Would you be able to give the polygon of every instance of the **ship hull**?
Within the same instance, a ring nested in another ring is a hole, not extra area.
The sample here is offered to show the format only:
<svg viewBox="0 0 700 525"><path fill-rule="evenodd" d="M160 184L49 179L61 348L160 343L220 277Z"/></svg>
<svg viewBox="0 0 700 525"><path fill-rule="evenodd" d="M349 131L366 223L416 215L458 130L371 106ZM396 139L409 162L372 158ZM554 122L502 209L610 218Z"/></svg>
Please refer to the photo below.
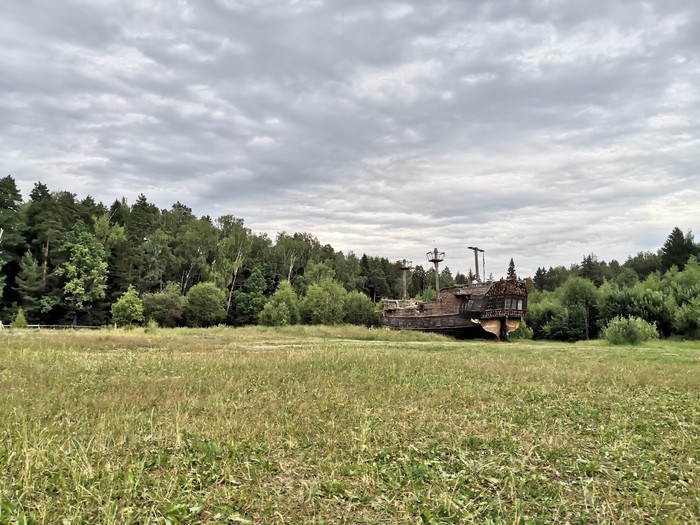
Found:
<svg viewBox="0 0 700 525"><path fill-rule="evenodd" d="M458 338L475 338L494 337L501 340L507 339L509 334L517 329L526 311L527 290L524 283L515 281L502 281L497 283L491 283L466 287L457 287L441 290L436 301L429 302L409 301L385 301L383 309L383 326L394 329L413 330L439 333Z"/></svg>

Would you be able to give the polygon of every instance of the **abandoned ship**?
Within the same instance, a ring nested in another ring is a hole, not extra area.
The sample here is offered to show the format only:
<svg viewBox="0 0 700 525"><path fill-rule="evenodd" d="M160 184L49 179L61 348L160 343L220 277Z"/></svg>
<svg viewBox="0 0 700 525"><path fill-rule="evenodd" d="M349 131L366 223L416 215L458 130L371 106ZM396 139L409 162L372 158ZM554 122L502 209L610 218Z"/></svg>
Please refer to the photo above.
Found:
<svg viewBox="0 0 700 525"><path fill-rule="evenodd" d="M527 310L527 284L514 275L510 279L481 283L475 280L472 284L440 289L436 301L396 300L385 300L383 304L383 325L390 328L436 332L459 338L485 337L491 334L501 340L507 340L509 334L518 328ZM437 248L426 254L429 262L435 264L436 289L439 289L438 266L444 258L444 252L438 252ZM475 255L476 276L479 276L479 253L483 254L484 250L470 246ZM406 297L406 271L411 269L411 262L404 260L402 270L404 270L404 297Z"/></svg>
<svg viewBox="0 0 700 525"><path fill-rule="evenodd" d="M385 301L383 307L383 325L395 329L415 330L437 332L459 338L480 337L492 334L501 340L506 340L511 332L517 329L527 310L527 291L525 282L515 279L468 285L441 289L436 301L425 302L413 300L404 301L392 300Z"/></svg>

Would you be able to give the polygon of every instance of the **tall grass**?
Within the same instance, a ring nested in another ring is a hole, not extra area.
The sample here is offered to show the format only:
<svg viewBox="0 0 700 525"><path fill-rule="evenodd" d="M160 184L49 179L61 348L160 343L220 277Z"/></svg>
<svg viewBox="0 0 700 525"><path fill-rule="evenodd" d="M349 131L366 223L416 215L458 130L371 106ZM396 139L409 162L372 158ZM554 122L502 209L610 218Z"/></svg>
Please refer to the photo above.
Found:
<svg viewBox="0 0 700 525"><path fill-rule="evenodd" d="M700 446L700 376L696 349L692 345L661 343L639 347L610 347L598 342L582 344L456 342L427 334L409 334L347 327L219 328L204 330L159 330L154 334L115 331L94 333L2 332L0 342L0 523L492 523L695 523L700 515Z"/></svg>

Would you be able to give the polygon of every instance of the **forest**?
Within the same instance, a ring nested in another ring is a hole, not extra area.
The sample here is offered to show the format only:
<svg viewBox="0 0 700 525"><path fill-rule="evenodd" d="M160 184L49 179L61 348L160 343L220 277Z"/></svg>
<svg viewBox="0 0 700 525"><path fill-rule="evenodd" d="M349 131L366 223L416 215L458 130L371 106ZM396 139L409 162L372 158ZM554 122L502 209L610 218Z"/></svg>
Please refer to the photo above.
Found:
<svg viewBox="0 0 700 525"><path fill-rule="evenodd" d="M19 318L28 324L90 326L143 324L149 321L163 327L227 325L350 324L376 325L380 320L376 305L382 298L402 296L402 261L338 251L309 233L278 233L275 239L247 228L243 219L232 215L196 217L190 208L178 201L169 209L160 209L141 194L132 205L122 198L107 206L88 196L82 199L67 191L54 191L37 181L25 202L12 176L0 178L0 320L9 325ZM592 252L570 267L539 267L532 279L524 337L571 341L596 337L614 317L635 316L654 325L661 336L700 337L700 248L691 234L675 227L657 252L640 252L621 263L600 261ZM435 297L435 270L416 265L407 283L410 296L426 299ZM440 287L471 282L473 274L452 273L446 265L439 274ZM507 273L515 272L513 260Z"/></svg>

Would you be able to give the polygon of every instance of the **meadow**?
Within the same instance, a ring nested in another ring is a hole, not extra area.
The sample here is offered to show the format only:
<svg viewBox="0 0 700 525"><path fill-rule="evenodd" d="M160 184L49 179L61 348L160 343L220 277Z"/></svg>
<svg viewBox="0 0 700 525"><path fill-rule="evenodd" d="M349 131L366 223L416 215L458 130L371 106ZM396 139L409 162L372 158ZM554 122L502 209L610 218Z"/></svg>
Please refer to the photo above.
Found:
<svg viewBox="0 0 700 525"><path fill-rule="evenodd" d="M263 328L190 330L63 332L6 330L0 333L0 523L492 523L700 523L700 349L698 344L662 341L639 347L614 347L598 341L574 343L455 341L432 335L309 326L278 329Z"/></svg>

